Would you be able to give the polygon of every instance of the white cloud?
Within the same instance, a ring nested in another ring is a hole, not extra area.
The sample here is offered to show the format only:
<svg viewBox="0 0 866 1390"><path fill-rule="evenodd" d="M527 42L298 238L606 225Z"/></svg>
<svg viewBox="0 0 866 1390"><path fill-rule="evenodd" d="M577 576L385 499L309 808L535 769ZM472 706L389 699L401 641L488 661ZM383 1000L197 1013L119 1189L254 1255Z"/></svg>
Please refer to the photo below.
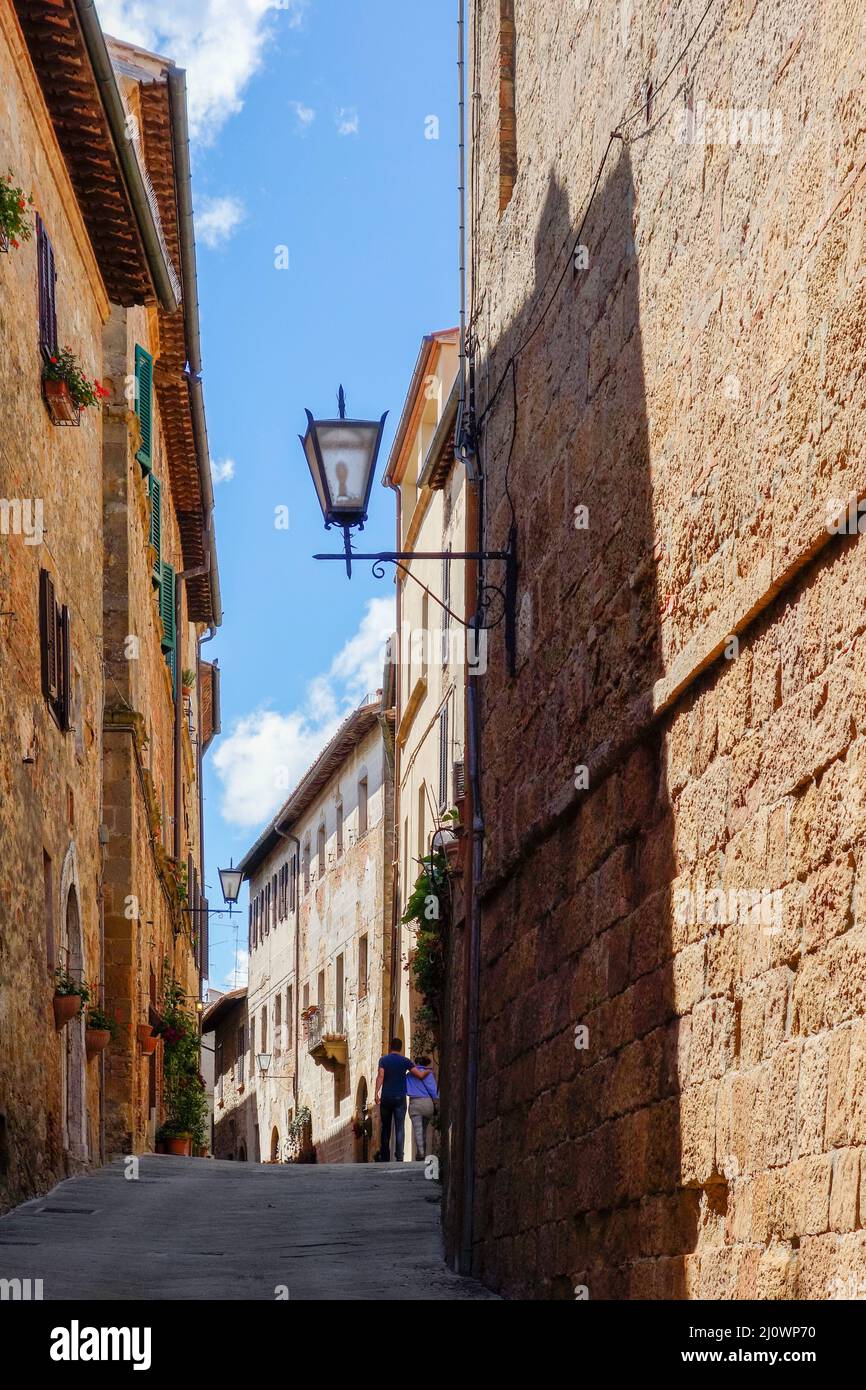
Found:
<svg viewBox="0 0 866 1390"><path fill-rule="evenodd" d="M282 24L296 29L302 22L309 0L99 0L99 16L106 32L174 60L187 74L191 134L203 143L211 143L226 119L242 110L244 88L262 63L265 49Z"/></svg>
<svg viewBox="0 0 866 1390"><path fill-rule="evenodd" d="M235 462L231 457L220 461L211 461L211 471L213 484L218 485L224 482L231 481L235 475Z"/></svg>
<svg viewBox="0 0 866 1390"><path fill-rule="evenodd" d="M381 684L387 638L393 630L395 615L393 597L370 599L358 630L335 656L328 670L311 680L303 705L284 714L270 708L258 708L237 720L228 735L222 739L214 756L214 765L222 784L221 815L227 823L248 828L263 823L286 799L349 712Z"/></svg>
<svg viewBox="0 0 866 1390"><path fill-rule="evenodd" d="M335 115L335 119L338 135L343 136L355 135L359 133L359 117L356 107L344 107L338 109Z"/></svg>
<svg viewBox="0 0 866 1390"><path fill-rule="evenodd" d="M249 955L247 949L238 947L222 981L218 983L209 980L209 987L224 993L246 985L248 981Z"/></svg>
<svg viewBox="0 0 866 1390"><path fill-rule="evenodd" d="M304 134L308 131L315 118L316 114L314 109L305 105L302 101L297 100L293 100L288 103L289 107L295 114L298 132Z"/></svg>
<svg viewBox="0 0 866 1390"><path fill-rule="evenodd" d="M245 218L245 208L240 200L230 195L225 195L220 197L203 199L195 219L196 239L211 249L216 249L228 241Z"/></svg>

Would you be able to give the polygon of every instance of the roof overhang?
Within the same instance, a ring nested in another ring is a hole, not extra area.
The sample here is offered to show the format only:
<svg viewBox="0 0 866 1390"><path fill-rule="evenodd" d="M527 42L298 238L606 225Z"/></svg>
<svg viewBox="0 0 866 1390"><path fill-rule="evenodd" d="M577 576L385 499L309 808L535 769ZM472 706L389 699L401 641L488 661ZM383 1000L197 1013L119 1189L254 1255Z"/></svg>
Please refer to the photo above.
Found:
<svg viewBox="0 0 866 1390"><path fill-rule="evenodd" d="M234 1008L245 1003L247 996L247 987L245 986L227 992L207 1006L202 1015L201 1028L202 1033L214 1031L219 1024L231 1013Z"/></svg>
<svg viewBox="0 0 866 1390"><path fill-rule="evenodd" d="M110 301L126 307L156 301L168 309L176 309L180 293L179 282L163 243L155 202L128 131L127 118L93 0L12 0Z"/></svg>

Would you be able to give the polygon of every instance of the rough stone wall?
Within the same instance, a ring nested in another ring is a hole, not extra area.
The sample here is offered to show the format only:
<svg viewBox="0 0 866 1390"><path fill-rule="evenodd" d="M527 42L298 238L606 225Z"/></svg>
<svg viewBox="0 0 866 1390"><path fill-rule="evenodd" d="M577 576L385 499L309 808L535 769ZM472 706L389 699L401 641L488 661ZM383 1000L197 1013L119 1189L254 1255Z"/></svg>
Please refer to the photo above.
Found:
<svg viewBox="0 0 866 1390"><path fill-rule="evenodd" d="M505 212L499 213L499 4L480 0L472 40L472 89L481 91L475 139L472 306L489 546L504 542L514 498L520 557L517 677L510 679L499 643L481 687L485 850L475 1264L484 1279L513 1296L574 1298L577 1285L594 1297L831 1297L866 1278L861 1186L866 979L862 918L863 541L827 533L828 504L865 491L862 232L863 16L840 4L730 5L712 12L667 81L705 6L515 4L517 181Z"/></svg>
<svg viewBox="0 0 866 1390"><path fill-rule="evenodd" d="M232 1008L220 1021L214 1033L215 1061L214 1158L254 1161L254 1128L256 1121L255 1076L249 1071L255 1060L248 1052L244 1055L241 1069L238 1051L238 1029L246 1024L248 1038L250 1033L245 999ZM216 1072L220 1057L222 1064L221 1075Z"/></svg>
<svg viewBox="0 0 866 1390"><path fill-rule="evenodd" d="M112 396L106 409L104 462L106 555L103 597L107 689L105 724L105 821L108 831L105 860L106 1001L120 1028L106 1060L106 1141L109 1154L152 1148L161 1113L161 1043L151 1056L142 1054L136 1028L148 1022L150 1006L160 1007L167 968L195 998L199 989L191 942L191 925L181 912L172 884L174 789L174 707L170 674L160 645L162 632L156 587L152 584L147 481L136 458L137 423L127 404L127 385L134 375L136 343L159 357L156 315L149 310L114 308L105 336L106 381ZM153 472L162 481L162 558L181 571L183 564L168 465L155 391L153 399ZM198 863L197 770L187 727L183 728L183 776L182 863L190 847ZM195 668L194 629L182 623L183 647L178 652L178 669Z"/></svg>
<svg viewBox="0 0 866 1390"><path fill-rule="evenodd" d="M83 970L88 980L99 981L99 813L102 683L100 631L101 593L101 421L97 410L85 411L79 428L53 426L41 396L35 237L0 256L0 498L42 508L43 539L15 530L14 512L5 513L0 532L0 1058L0 1210L45 1189L83 1163L99 1160L98 1095L99 1061L84 1062L80 1021L56 1033L52 1009L53 979L47 940L46 904L49 897L56 960L65 960L65 920L70 890L77 896L83 942ZM8 168L27 193L32 189L56 253L58 336L78 353L91 376L101 375L101 326L108 307L86 235L10 6L0 9L0 132L4 176ZM58 602L70 607L74 731L60 732L42 694L39 629L39 569L52 573ZM65 1079L67 1071L80 1098L82 1124L77 1143L70 1141ZM43 855L51 857L48 895L44 886Z"/></svg>

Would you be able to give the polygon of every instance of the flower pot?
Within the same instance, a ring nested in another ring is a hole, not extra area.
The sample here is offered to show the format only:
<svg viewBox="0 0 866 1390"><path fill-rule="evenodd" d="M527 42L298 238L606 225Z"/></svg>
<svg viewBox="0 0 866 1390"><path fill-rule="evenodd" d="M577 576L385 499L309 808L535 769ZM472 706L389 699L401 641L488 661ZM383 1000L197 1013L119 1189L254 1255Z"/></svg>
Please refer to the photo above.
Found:
<svg viewBox="0 0 866 1390"><path fill-rule="evenodd" d="M455 837L444 844L444 850L447 863L447 870L449 874L457 874L462 872L462 837Z"/></svg>
<svg viewBox="0 0 866 1390"><path fill-rule="evenodd" d="M73 399L68 384L64 381L43 379L43 394L53 424L58 425L78 426L80 422L80 408Z"/></svg>
<svg viewBox="0 0 866 1390"><path fill-rule="evenodd" d="M111 1039L111 1031L104 1029L86 1028L85 1033L85 1044L86 1054L89 1059L103 1051L108 1045Z"/></svg>
<svg viewBox="0 0 866 1390"><path fill-rule="evenodd" d="M162 1141L165 1147L165 1152L177 1156L191 1156L192 1146L192 1140L191 1136L177 1137L166 1138Z"/></svg>
<svg viewBox="0 0 866 1390"><path fill-rule="evenodd" d="M60 1031L64 1026L81 1012L81 997L76 994L63 995L54 994L53 1002L56 1030Z"/></svg>
<svg viewBox="0 0 866 1390"><path fill-rule="evenodd" d="M137 1035L143 1055L151 1055L156 1049L158 1041L158 1037L154 1035L149 1024L137 1025Z"/></svg>

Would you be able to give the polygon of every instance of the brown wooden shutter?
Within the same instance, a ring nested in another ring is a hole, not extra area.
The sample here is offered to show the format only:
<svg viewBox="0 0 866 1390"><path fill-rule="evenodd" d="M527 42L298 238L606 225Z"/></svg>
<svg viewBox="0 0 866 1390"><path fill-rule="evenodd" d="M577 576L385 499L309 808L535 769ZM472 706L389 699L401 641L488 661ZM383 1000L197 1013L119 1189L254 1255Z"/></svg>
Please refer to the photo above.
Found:
<svg viewBox="0 0 866 1390"><path fill-rule="evenodd" d="M71 727L72 689L70 626L69 608L65 605L59 610L58 621L58 644L60 652L60 690L58 700L58 716L61 729L66 733Z"/></svg>
<svg viewBox="0 0 866 1390"><path fill-rule="evenodd" d="M48 358L57 354L56 273L53 249L41 218L36 215L37 236L37 259L39 322L39 346L44 356Z"/></svg>
<svg viewBox="0 0 866 1390"><path fill-rule="evenodd" d="M40 573L40 640L42 671L42 686L45 697L52 705L57 700L59 687L58 669L56 607L54 585L50 574L43 569Z"/></svg>

